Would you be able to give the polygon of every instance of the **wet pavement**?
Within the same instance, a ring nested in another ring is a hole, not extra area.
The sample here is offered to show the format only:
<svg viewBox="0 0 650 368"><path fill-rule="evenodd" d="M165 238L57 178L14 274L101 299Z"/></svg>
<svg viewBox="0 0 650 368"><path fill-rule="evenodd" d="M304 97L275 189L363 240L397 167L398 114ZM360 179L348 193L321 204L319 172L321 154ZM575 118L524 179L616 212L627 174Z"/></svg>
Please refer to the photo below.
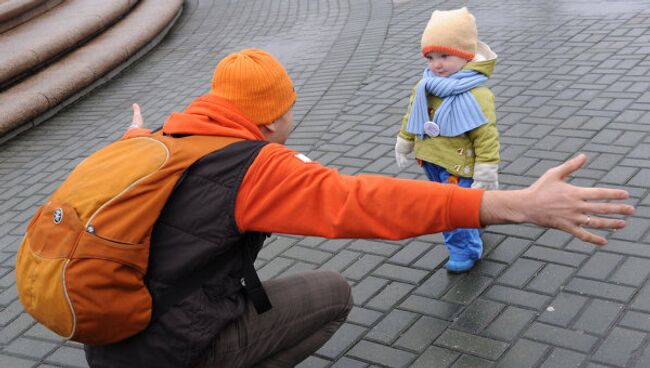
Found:
<svg viewBox="0 0 650 368"><path fill-rule="evenodd" d="M447 254L439 234L395 242L376 240L341 240L275 235L261 252L257 266L262 280L305 270L326 269L341 272L353 287L355 307L348 320L327 344L299 367L473 367L560 368L650 367L650 231L650 159L650 1L472 1L364 0L189 1L178 22L157 48L109 82L40 125L0 145L0 367L87 367L80 345L60 339L33 321L21 308L15 290L14 258L28 219L75 165L90 153L118 138L130 122L130 104L141 103L148 126L160 126L170 112L179 110L209 89L211 74L218 60L231 52L246 47L264 48L278 56L294 79L299 96L295 109L296 128L287 145L345 174L371 174L425 179L415 162L401 171L394 162L393 146L410 92L425 64L419 54L419 37L433 8L452 9L466 4L477 19L479 35L500 57L489 84L495 94L502 149L500 181L503 188L517 188L530 184L543 172L582 151L590 156L586 167L570 179L575 184L626 188L637 211L626 229L614 233L602 232L611 244L599 249L557 231L522 225L493 226L484 233L485 257L468 275L450 275L443 268Z"/></svg>

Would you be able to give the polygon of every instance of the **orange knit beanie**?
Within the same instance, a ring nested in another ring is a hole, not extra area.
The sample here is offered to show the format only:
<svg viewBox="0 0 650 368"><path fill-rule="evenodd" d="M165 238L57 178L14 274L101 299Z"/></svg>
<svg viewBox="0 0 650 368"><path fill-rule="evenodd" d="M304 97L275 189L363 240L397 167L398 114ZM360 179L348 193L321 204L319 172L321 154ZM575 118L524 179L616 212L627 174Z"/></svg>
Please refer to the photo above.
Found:
<svg viewBox="0 0 650 368"><path fill-rule="evenodd" d="M477 30L474 16L468 11L466 7L447 11L435 10L432 14L430 19L422 35L421 42L421 51L424 56L431 52L438 52L461 57L467 60L473 59L476 53L478 37L477 36Z"/></svg>
<svg viewBox="0 0 650 368"><path fill-rule="evenodd" d="M270 124L288 111L296 100L296 94L291 79L282 65L269 53L259 49L246 49L231 54L220 61L216 68L213 76L210 94L221 97L229 101L254 123L258 125Z"/></svg>

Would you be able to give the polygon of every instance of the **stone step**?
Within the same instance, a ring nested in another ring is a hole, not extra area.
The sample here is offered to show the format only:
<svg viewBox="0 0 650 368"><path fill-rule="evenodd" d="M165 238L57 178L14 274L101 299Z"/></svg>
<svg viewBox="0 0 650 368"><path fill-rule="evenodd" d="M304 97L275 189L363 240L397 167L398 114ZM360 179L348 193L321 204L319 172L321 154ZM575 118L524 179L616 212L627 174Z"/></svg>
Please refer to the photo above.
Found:
<svg viewBox="0 0 650 368"><path fill-rule="evenodd" d="M0 34L0 90L33 73L44 65L51 63L58 58L109 27L129 12L139 0L67 0L60 5L48 12L8 31Z"/></svg>
<svg viewBox="0 0 650 368"><path fill-rule="evenodd" d="M93 89L111 78L120 71L142 56L162 39L175 22L182 10L183 0L140 0L125 17L82 46L69 53L52 64L5 90L0 92L0 142L7 140L24 130L40 123Z"/></svg>
<svg viewBox="0 0 650 368"><path fill-rule="evenodd" d="M63 0L0 0L0 34L46 12L50 10L63 2Z"/></svg>

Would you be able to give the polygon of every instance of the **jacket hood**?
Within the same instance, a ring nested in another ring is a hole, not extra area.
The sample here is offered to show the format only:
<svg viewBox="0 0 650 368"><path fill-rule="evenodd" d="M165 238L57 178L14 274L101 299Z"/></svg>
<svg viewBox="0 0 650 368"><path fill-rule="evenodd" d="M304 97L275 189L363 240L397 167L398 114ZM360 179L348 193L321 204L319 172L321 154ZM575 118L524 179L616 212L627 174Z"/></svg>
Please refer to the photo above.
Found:
<svg viewBox="0 0 650 368"><path fill-rule="evenodd" d="M209 135L238 138L250 140L265 140L258 126L251 121L232 104L226 99L212 95L206 95L197 98L192 102L188 106L183 112L173 112L163 126L163 132L169 134L178 134Z"/></svg>
<svg viewBox="0 0 650 368"><path fill-rule="evenodd" d="M463 67L462 70L473 70L483 74L489 78L493 72L496 62L497 58L497 54L492 51L488 45L480 41L478 41L476 54L474 58Z"/></svg>

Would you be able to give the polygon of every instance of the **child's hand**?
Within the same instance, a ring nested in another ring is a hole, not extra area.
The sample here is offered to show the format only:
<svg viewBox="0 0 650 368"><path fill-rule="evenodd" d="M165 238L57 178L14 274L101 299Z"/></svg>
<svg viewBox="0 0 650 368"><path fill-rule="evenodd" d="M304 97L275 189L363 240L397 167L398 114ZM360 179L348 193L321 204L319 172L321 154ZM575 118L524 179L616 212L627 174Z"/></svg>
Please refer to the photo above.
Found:
<svg viewBox="0 0 650 368"><path fill-rule="evenodd" d="M479 189L492 190L497 190L498 188L498 181L492 182L486 182L482 181L474 180L471 186L471 188Z"/></svg>
<svg viewBox="0 0 650 368"><path fill-rule="evenodd" d="M396 160L398 167L402 168L407 166L408 162L407 154L412 153L414 145L414 141L410 141L402 138L398 136L395 147L395 154Z"/></svg>
<svg viewBox="0 0 650 368"><path fill-rule="evenodd" d="M473 177L474 181L471 186L473 188L480 188L488 190L497 190L499 185L498 182L498 164L483 164L477 163L474 167L474 173Z"/></svg>

